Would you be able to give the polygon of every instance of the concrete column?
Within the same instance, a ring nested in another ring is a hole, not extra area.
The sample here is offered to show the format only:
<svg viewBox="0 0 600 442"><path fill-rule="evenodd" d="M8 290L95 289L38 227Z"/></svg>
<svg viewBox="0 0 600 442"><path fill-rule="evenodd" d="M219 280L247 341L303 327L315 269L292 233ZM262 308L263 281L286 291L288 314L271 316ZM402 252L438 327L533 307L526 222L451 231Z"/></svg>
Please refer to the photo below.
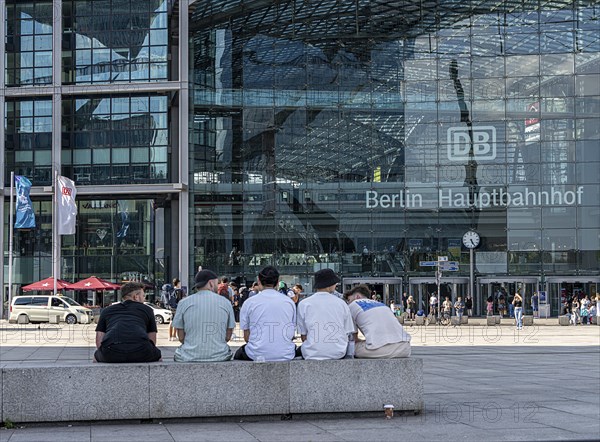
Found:
<svg viewBox="0 0 600 442"><path fill-rule="evenodd" d="M179 222L179 235L178 242L179 246L178 261L179 278L182 282L182 286L191 287L192 276L194 272L193 268L190 274L190 257L189 208L189 193L188 189L189 179L189 82L189 4L190 0L181 0L180 4L179 17L179 83L180 87L179 96L179 135L178 139L179 149L178 160L179 166L178 181L181 187L181 192L179 196L178 214Z"/></svg>
<svg viewBox="0 0 600 442"><path fill-rule="evenodd" d="M52 101L52 161L53 177L56 170L61 175L61 154L62 142L61 130L62 108L62 98L61 94L62 72L62 0L53 0L53 17L52 40L53 44L52 63L53 90ZM61 277L61 239L57 232L56 213L54 209L53 228L53 273L56 279ZM53 188L57 185L54 181Z"/></svg>
<svg viewBox="0 0 600 442"><path fill-rule="evenodd" d="M4 205L5 201L4 190L5 166L6 162L5 145L5 98L4 94L5 88L5 68L4 64L5 56L5 46L4 44L6 33L5 23L6 19L6 6L4 1L0 9L0 43L0 136L0 196L2 197L0 201L0 219L2 222L3 230L8 228L4 223ZM0 231L0 262L2 263L0 269L0 318L2 318L4 313L4 232Z"/></svg>

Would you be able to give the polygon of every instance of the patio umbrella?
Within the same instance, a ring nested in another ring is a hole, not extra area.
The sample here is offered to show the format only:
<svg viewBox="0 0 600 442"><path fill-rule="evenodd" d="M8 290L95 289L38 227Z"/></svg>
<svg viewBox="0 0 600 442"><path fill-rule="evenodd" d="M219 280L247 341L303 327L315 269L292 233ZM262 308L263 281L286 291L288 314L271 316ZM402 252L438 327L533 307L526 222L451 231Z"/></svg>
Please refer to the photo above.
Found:
<svg viewBox="0 0 600 442"><path fill-rule="evenodd" d="M67 288L71 290L118 290L121 286L117 284L104 280L95 276L90 277L72 284L69 284Z"/></svg>
<svg viewBox="0 0 600 442"><path fill-rule="evenodd" d="M54 291L54 277L49 277L42 280L22 287L22 291L32 291L36 290L45 291ZM56 282L56 286L58 290L69 289L71 284L66 281L58 279Z"/></svg>

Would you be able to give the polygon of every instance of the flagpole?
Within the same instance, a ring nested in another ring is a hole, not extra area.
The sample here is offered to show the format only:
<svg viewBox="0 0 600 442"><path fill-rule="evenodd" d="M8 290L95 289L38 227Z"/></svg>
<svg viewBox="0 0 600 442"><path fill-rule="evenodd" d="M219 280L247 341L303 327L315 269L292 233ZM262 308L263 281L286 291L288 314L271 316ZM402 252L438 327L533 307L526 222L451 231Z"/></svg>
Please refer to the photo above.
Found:
<svg viewBox="0 0 600 442"><path fill-rule="evenodd" d="M14 225L13 227L14 201L14 171L11 171L10 186L9 223L9 252L8 275L8 300L9 312L12 301L12 285L13 281L12 277L13 247Z"/></svg>
<svg viewBox="0 0 600 442"><path fill-rule="evenodd" d="M53 228L53 271L54 278L53 285L53 294L57 294L58 264L58 242L59 236L57 235L58 200L58 172L56 169L54 172L54 183L53 202L52 206L53 210L52 224Z"/></svg>

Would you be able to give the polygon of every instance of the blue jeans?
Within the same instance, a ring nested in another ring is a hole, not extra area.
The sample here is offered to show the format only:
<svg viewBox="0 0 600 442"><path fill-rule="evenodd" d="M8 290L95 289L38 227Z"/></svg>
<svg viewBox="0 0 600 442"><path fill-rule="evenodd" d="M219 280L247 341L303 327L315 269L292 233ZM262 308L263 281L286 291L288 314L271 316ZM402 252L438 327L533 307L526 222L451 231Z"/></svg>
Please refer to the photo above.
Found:
<svg viewBox="0 0 600 442"><path fill-rule="evenodd" d="M509 304L509 315L511 318L514 317L514 306L511 302L511 304Z"/></svg>
<svg viewBox="0 0 600 442"><path fill-rule="evenodd" d="M514 314L515 312L516 324L517 328L522 328L523 326L523 311L522 307L516 307L515 310Z"/></svg>

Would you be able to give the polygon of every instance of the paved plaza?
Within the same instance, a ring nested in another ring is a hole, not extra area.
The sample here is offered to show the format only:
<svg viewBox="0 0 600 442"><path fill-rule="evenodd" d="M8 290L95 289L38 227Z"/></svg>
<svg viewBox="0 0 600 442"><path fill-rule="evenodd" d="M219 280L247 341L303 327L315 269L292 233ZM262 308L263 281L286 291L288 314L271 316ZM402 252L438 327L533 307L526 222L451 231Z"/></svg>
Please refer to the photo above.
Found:
<svg viewBox="0 0 600 442"><path fill-rule="evenodd" d="M559 327L556 318L541 321L517 333L507 320L505 325L488 327L477 321L463 327L406 327L413 337L413 356L424 359L425 411L417 416L396 414L392 420L385 420L383 414L332 416L292 416L291 420L237 417L219 421L120 422L70 425L27 425L13 429L0 429L0 441L152 441L395 441L400 440L429 441L595 440L600 439L600 326ZM61 364L89 364L94 350L94 325L12 325L4 321L0 323L0 367ZM158 344L165 360L171 358L177 344L168 340L167 326L160 326ZM394 383L396 373L371 373L386 383ZM241 345L238 337L231 345ZM120 369L115 366L115 377Z"/></svg>

